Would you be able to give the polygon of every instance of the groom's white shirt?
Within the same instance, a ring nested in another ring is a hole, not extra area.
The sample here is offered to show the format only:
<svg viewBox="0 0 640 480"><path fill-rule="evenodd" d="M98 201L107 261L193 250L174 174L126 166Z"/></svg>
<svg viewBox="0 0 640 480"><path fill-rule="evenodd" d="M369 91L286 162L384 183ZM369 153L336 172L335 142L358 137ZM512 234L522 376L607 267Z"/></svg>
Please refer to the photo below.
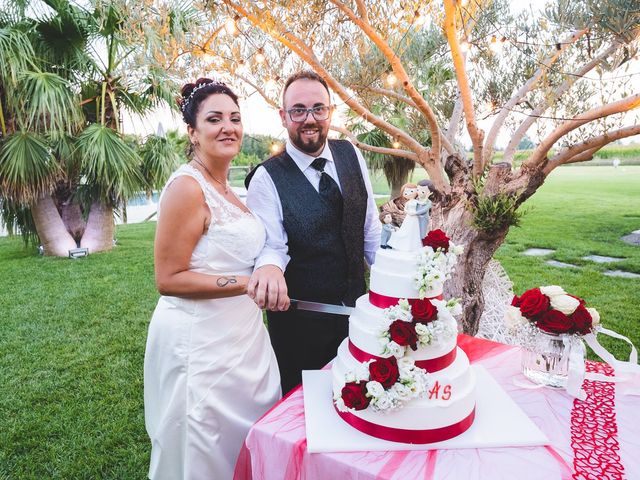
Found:
<svg viewBox="0 0 640 480"><path fill-rule="evenodd" d="M278 266L283 272L290 259L287 244L288 238L283 226L283 215L282 208L276 187L265 168L261 166L256 171L247 191L247 207L260 218L266 228L266 242L264 247L255 262L255 268L270 264ZM380 244L381 227L368 173L365 161L360 151L354 147L365 184L367 193L367 207L364 228L364 252L366 260L369 265L373 264L376 252ZM327 143L321 154L315 157L302 152L296 148L287 139L286 151L314 188L318 191L320 178L320 173L310 166L314 159L320 157L326 158L325 172L331 176L341 189L332 154Z"/></svg>

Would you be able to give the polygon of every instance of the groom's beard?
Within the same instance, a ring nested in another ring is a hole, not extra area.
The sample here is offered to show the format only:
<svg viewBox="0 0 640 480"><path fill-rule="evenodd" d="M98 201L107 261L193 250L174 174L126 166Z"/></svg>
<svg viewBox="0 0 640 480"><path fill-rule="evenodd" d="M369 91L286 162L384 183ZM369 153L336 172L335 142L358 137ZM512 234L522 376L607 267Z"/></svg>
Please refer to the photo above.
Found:
<svg viewBox="0 0 640 480"><path fill-rule="evenodd" d="M324 147L328 133L328 129L316 123L312 124L305 124L301 126L296 130L294 135L290 138L292 143L302 152L313 155ZM306 130L316 130L316 139L309 138L305 138L304 131Z"/></svg>

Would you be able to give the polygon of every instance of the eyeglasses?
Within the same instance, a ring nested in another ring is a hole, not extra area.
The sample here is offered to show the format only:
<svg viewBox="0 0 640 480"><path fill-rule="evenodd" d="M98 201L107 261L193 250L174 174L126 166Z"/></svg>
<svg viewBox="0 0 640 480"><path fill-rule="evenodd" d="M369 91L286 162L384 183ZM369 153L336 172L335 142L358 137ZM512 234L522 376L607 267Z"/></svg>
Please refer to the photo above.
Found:
<svg viewBox="0 0 640 480"><path fill-rule="evenodd" d="M310 112L316 121L323 121L328 119L330 113L331 107L329 106L321 105L311 108L306 108L298 107L292 108L286 111L289 115L291 121L296 122L305 122Z"/></svg>

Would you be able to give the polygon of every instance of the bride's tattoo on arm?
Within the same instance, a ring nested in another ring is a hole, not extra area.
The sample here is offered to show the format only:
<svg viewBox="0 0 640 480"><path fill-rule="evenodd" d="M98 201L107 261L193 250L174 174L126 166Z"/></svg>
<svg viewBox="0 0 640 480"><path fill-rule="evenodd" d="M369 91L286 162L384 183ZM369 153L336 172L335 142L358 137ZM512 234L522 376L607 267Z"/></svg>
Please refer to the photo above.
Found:
<svg viewBox="0 0 640 480"><path fill-rule="evenodd" d="M220 287L224 287L230 284L236 284L237 280L235 276L228 276L230 277L224 276L220 276L216 281L217 286Z"/></svg>

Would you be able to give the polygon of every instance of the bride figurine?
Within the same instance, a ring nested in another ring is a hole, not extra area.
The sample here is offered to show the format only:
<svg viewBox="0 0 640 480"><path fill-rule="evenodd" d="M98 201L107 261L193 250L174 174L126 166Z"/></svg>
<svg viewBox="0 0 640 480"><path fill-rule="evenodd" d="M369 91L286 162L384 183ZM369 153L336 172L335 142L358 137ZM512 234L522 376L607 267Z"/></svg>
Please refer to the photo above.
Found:
<svg viewBox="0 0 640 480"><path fill-rule="evenodd" d="M417 185L412 183L408 183L402 186L402 195L407 200L404 206L404 210L406 215L401 227L397 231L392 233L391 237L387 244L395 250L404 251L414 251L420 248L422 245L420 236L421 232L420 223L417 210L419 205L417 199Z"/></svg>

